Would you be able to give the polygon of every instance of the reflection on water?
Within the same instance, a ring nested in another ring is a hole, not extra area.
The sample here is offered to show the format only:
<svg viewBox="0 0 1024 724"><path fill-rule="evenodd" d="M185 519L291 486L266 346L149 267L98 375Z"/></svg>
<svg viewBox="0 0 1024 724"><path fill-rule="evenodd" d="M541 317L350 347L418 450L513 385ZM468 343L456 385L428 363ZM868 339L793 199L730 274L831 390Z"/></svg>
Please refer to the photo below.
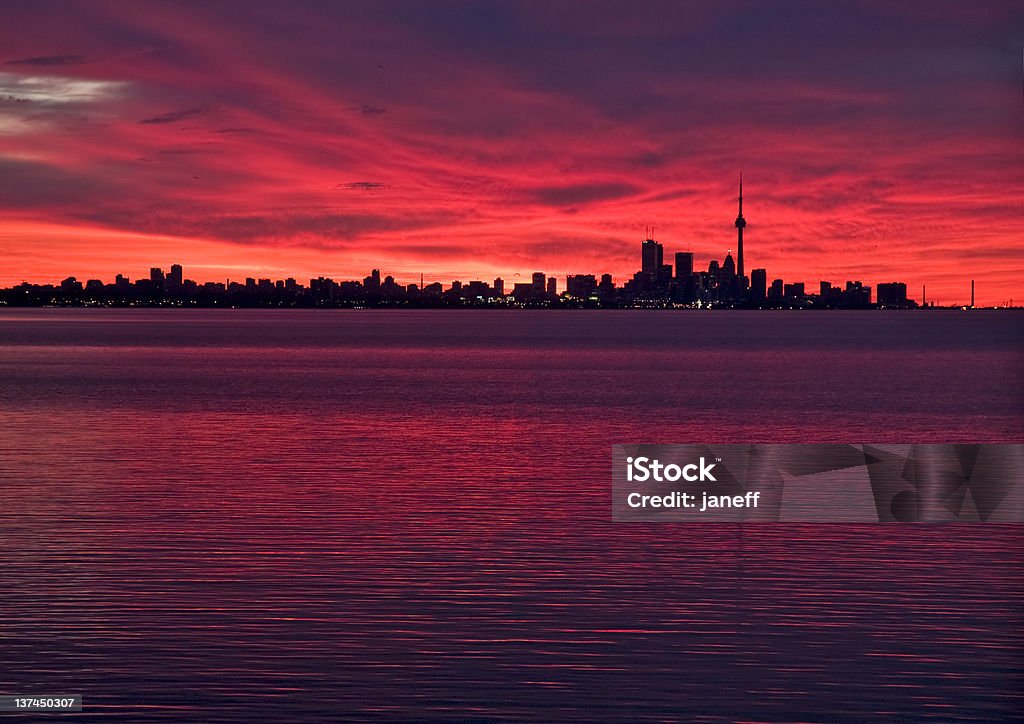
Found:
<svg viewBox="0 0 1024 724"><path fill-rule="evenodd" d="M756 441L1021 441L1023 432L1021 318L1003 314L732 314L17 310L0 313L0 539L5 556L0 601L0 692L84 692L86 711L128 719L383 718L634 719L675 717L776 719L1020 717L1024 666L1024 535L1020 526L684 525L610 524L610 445L619 442Z"/></svg>

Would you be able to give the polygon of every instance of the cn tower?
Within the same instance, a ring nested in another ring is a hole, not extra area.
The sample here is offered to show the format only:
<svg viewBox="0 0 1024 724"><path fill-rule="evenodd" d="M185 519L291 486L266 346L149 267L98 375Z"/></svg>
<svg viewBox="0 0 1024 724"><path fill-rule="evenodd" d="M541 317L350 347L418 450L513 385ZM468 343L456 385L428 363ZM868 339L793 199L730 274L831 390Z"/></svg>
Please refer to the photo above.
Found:
<svg viewBox="0 0 1024 724"><path fill-rule="evenodd" d="M741 284L744 277L743 233L743 229L747 226L742 214L742 172L739 181L739 212L735 222L738 234L737 251L738 256L737 265L737 275Z"/></svg>

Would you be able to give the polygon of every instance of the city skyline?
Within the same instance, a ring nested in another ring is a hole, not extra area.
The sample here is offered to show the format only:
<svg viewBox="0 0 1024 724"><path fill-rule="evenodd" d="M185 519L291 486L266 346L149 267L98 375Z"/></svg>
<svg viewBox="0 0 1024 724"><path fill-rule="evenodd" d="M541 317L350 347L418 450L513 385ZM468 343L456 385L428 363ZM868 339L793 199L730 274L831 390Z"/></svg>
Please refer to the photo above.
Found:
<svg viewBox="0 0 1024 724"><path fill-rule="evenodd" d="M1017 188L1024 182L1020 95L1020 40L1024 22L1013 2L907 7L876 3L819 7L796 4L764 8L743 3L624 5L542 7L510 3L419 5L232 3L180 6L116 3L94 6L60 4L11 7L0 39L0 286L55 280L72 273L86 280L149 267L157 259L181 259L205 281L244 276L353 278L380 267L401 280L510 277L540 268L557 276L603 269L622 279L634 271L633 237L650 224L669 248L720 260L735 244L735 177L740 171L757 207L743 244L757 247L757 265L792 280L899 279L947 304L968 302L967 279L977 278L978 304L992 305L1023 296L1024 259Z"/></svg>
<svg viewBox="0 0 1024 724"><path fill-rule="evenodd" d="M185 279L182 264L174 263L166 274L162 267L150 267L148 278L134 280L119 272L111 285L93 277L83 282L74 275L62 279L59 285L22 283L0 291L0 304L32 304L49 303L124 304L214 306L239 304L243 306L350 306L360 304L409 304L433 307L435 302L478 304L515 303L532 306L594 302L607 307L635 307L660 306L738 308L861 308L871 306L898 308L975 306L975 279L970 280L970 304L942 304L928 296L923 284L919 301L905 282L878 281L875 287L859 278L837 285L825 278L818 279L818 292L807 291L807 282L769 275L766 268L754 268L746 276L743 237L747 223L743 213L743 179L740 173L737 199L736 238L737 257L729 249L721 263L712 257L705 272L698 267L693 251L674 251L674 263L665 264L665 245L654 238L654 228L649 226L640 247L640 269L618 285L611 273L567 273L560 293L557 276L541 271L531 272L529 281L519 272L507 280L497 276L492 283L479 279L451 279L447 285L433 278L428 285L422 271L417 282L403 283L375 267L366 278L338 280L324 275L309 279L308 288L294 277L279 279L247 275L242 283L229 277L223 281ZM1014 306L1012 298L993 306Z"/></svg>
<svg viewBox="0 0 1024 724"><path fill-rule="evenodd" d="M20 284L10 288L0 288L0 306L133 306L282 308L305 307L408 307L499 306L566 308L846 309L887 308L895 309L948 308L930 300L920 303L914 299L903 282L878 283L874 298L872 287L859 280L847 280L844 286L821 280L817 291L807 289L805 283L775 279L768 286L765 268L752 270L753 281L736 275L734 258L729 253L721 265L713 258L707 271L681 272L693 269L693 253L676 252L677 265L663 265L655 272L638 271L621 285L614 284L611 274L568 274L560 292L557 278L540 271L532 273L529 281L512 280L508 288L504 279L439 282L402 284L375 268L362 280L338 280L322 276L310 279L308 287L295 278L278 279L247 277L242 280L200 283L185 277L182 264L172 264L168 273L161 267L151 267L148 276L133 279L118 273L112 283L68 276L58 284ZM660 243L648 238L642 245L641 256L645 259L653 245L661 252Z"/></svg>

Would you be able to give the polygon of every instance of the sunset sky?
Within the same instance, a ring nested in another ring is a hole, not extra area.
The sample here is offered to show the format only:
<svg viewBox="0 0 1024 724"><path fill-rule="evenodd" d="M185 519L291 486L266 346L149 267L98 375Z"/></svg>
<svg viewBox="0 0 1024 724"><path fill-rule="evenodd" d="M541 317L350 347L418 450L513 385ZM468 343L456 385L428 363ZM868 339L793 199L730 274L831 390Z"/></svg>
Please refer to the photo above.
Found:
<svg viewBox="0 0 1024 724"><path fill-rule="evenodd" d="M980 305L1024 300L1024 85L1024 14L1019 3L888 2L778 3L527 2L431 3L46 3L5 4L0 32L0 284L147 275L149 266L179 262L198 281L250 276L362 278L374 266L402 281L507 278L539 270L559 275L612 272L618 284L638 268L645 226L672 252L691 249L701 270L735 246L736 181L743 172L746 264L788 281L905 281L917 299L923 282L938 303L965 302L974 276Z"/></svg>

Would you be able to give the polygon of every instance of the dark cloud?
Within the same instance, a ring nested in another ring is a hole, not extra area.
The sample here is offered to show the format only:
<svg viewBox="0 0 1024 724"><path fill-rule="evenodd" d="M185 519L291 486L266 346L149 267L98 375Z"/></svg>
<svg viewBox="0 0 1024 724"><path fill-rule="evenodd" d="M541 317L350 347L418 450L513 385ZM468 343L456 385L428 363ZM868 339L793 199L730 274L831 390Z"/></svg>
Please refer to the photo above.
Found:
<svg viewBox="0 0 1024 724"><path fill-rule="evenodd" d="M407 244L392 244L387 247L391 252L417 258L432 259L449 257L458 258L466 253L465 247L454 244L425 244L421 245Z"/></svg>
<svg viewBox="0 0 1024 724"><path fill-rule="evenodd" d="M174 156L200 155L209 154L220 154L224 152L221 149L208 147L204 148L197 147L195 148L170 148L157 150L157 153L161 155Z"/></svg>
<svg viewBox="0 0 1024 724"><path fill-rule="evenodd" d="M1005 247L1001 248L960 248L944 250L945 253L967 259L1019 260L1024 262L1024 248Z"/></svg>
<svg viewBox="0 0 1024 724"><path fill-rule="evenodd" d="M160 124L173 123L199 116L207 111L207 109L198 107L189 109L169 112L156 116L140 120L139 123L144 124Z"/></svg>
<svg viewBox="0 0 1024 724"><path fill-rule="evenodd" d="M387 110L387 108L363 104L358 108L359 112L365 115L371 115L371 116L384 114Z"/></svg>
<svg viewBox="0 0 1024 724"><path fill-rule="evenodd" d="M275 240L315 239L329 247L333 240L353 241L372 233L404 231L429 228L450 223L456 218L456 214L443 211L384 214L374 213L341 213L313 210L305 213L296 213L285 211L277 213L230 215L212 219L190 231L194 232L204 226L214 231L218 237L241 242Z"/></svg>
<svg viewBox="0 0 1024 724"><path fill-rule="evenodd" d="M557 186L549 186L533 188L528 190L528 197L535 201L548 206L574 206L626 197L637 193L641 190L632 184L615 182L603 182Z"/></svg>
<svg viewBox="0 0 1024 724"><path fill-rule="evenodd" d="M4 65L48 66L58 66L79 65L87 62L86 56L67 54L63 55L39 56L10 60L6 61Z"/></svg>
<svg viewBox="0 0 1024 724"><path fill-rule="evenodd" d="M144 202L107 203L97 200L91 209L72 215L78 219L115 228L123 228L141 232L190 236L210 236L237 244L263 244L268 242L319 249L334 249L343 248L369 235L432 229L462 220L458 213L443 210L396 213L348 213L322 209L295 211L288 209L271 209L250 213L219 213L210 207L198 213L194 208L157 206Z"/></svg>
<svg viewBox="0 0 1024 724"><path fill-rule="evenodd" d="M362 181L358 182L354 182L338 184L338 188L349 190L376 191L388 189L392 187L387 184L377 182Z"/></svg>
<svg viewBox="0 0 1024 724"><path fill-rule="evenodd" d="M21 209L29 208L33 209L80 205L87 205L108 197L111 192L110 184L101 178L81 174L39 162L10 159L0 159L0 208Z"/></svg>

